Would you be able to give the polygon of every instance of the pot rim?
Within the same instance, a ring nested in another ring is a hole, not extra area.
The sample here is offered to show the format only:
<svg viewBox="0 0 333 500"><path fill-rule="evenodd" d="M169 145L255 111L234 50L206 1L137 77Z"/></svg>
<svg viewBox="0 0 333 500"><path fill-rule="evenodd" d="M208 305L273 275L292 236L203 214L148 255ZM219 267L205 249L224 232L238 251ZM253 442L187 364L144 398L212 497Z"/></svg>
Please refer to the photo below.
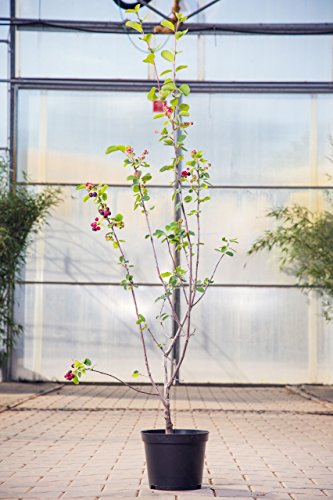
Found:
<svg viewBox="0 0 333 500"><path fill-rule="evenodd" d="M174 432L171 434L166 434L164 429L149 429L147 430L142 430L141 433L142 439L145 443L150 444L168 443L169 444L190 444L202 442L207 441L209 432L208 430L190 429L174 429Z"/></svg>

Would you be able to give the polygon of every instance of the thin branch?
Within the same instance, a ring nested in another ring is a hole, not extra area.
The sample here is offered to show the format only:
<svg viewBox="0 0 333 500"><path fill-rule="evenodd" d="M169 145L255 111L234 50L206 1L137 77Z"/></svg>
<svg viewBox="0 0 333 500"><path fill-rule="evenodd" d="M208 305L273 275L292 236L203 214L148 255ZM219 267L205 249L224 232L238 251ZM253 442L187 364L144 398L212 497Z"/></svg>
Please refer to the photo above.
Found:
<svg viewBox="0 0 333 500"><path fill-rule="evenodd" d="M163 397L158 388L152 376L150 369L146 345L144 336L141 328L139 323L140 337L142 342L142 346L144 355L145 366L146 366L148 376L153 386L160 397L163 401ZM124 266L126 270L127 274L131 274L129 268L126 262L125 254L124 253L117 235L114 231L114 235L120 251L123 258ZM137 318L138 321L140 318L136 297L133 286L131 286L131 292L133 300Z"/></svg>
<svg viewBox="0 0 333 500"><path fill-rule="evenodd" d="M222 254L219 259L215 266L215 267L212 274L210 278L210 281L212 281L221 261L225 254ZM207 286L206 284L205 290L197 300L193 303L193 307L199 303L202 299L206 293L208 288L210 284L210 282Z"/></svg>
<svg viewBox="0 0 333 500"><path fill-rule="evenodd" d="M105 375L110 377L118 381L124 385L137 392L149 395L150 396L160 396L159 392L155 393L148 392L137 388L129 384L115 376L109 373L94 369L95 368L86 368L87 372L88 370L90 371L98 373L102 375Z"/></svg>

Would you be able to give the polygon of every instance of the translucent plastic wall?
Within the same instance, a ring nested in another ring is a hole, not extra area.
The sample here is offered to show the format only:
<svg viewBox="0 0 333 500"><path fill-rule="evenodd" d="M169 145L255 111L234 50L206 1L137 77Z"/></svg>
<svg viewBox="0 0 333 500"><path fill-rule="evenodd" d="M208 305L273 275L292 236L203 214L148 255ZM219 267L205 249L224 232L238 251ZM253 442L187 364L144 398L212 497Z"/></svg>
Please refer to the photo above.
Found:
<svg viewBox="0 0 333 500"><path fill-rule="evenodd" d="M42 185L63 185L63 202L53 211L48 224L38 236L30 252L18 297L17 315L26 331L18 344L13 364L14 378L60 380L72 359L90 356L101 369L129 380L134 369L144 372L140 345L129 295L119 284L120 270L110 248L100 235L91 232L90 223L95 216L93 208L82 204L74 185L87 181L111 184L113 209L124 213L127 223L124 238L131 250L143 313L153 320L158 310L153 300L160 292L141 214L131 212L132 194L126 187L126 172L119 165L119 157L103 155L108 144L129 143L139 151L148 148L155 171L152 195L162 208L153 212L153 227L162 227L174 217L169 178L158 173L167 158L167 148L161 148L154 136L151 103L135 87L135 80L152 78L136 48L137 37L117 34L22 30L17 33L17 77L33 79L28 87L18 88L17 109L17 177L20 182L26 173L33 190ZM194 126L188 142L189 149L202 148L213 165L211 202L205 209L204 237L207 243L203 251L202 274L207 275L215 264L215 249L221 236L238 237L240 242L237 255L224 263L216 276L215 283L194 315L195 335L179 379L184 382L273 383L333 382L333 329L320 317L320 307L315 294L305 295L295 287L293 277L279 272L276 254L262 254L249 258L247 252L251 244L270 224L265 215L269 209L298 202L317 210L324 206L324 189L331 185L326 174L332 172L330 138L333 133L333 94L301 93L263 93L199 92L191 94L190 101ZM183 46L185 57L190 66L186 78L199 81L328 82L332 80L332 36L247 36L235 35L189 35ZM332 22L333 9L330 1L258 1L224 0L193 20L200 22ZM75 2L25 0L18 3L18 17L119 21L120 11L110 2ZM83 90L33 87L38 78L83 78L89 80L92 88ZM132 85L132 91L97 91L94 82L104 78L127 79ZM158 353L150 346L153 370L157 374L160 367ZM187 1L187 10L194 10L198 2ZM155 2L161 10L165 2ZM161 253L162 267L167 265Z"/></svg>

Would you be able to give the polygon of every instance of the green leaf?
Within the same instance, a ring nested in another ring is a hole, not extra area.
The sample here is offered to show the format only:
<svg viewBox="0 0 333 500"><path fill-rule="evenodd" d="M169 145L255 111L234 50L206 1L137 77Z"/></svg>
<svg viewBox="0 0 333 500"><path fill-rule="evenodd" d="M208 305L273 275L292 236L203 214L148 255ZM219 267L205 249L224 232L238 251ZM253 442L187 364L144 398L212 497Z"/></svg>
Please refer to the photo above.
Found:
<svg viewBox="0 0 333 500"><path fill-rule="evenodd" d="M118 151L125 152L126 147L123 145L114 145L110 146L106 149L105 154L110 154L110 153Z"/></svg>
<svg viewBox="0 0 333 500"><path fill-rule="evenodd" d="M151 53L150 52L144 60L142 61L149 64L154 64L155 60L155 54Z"/></svg>
<svg viewBox="0 0 333 500"><path fill-rule="evenodd" d="M227 255L233 257L234 255L235 254L231 251L227 251L226 254Z"/></svg>
<svg viewBox="0 0 333 500"><path fill-rule="evenodd" d="M153 101L157 100L156 87L152 87L148 93L147 96L148 100Z"/></svg>
<svg viewBox="0 0 333 500"><path fill-rule="evenodd" d="M146 321L145 317L141 314L138 315L138 321L137 319L136 324L140 324Z"/></svg>
<svg viewBox="0 0 333 500"><path fill-rule="evenodd" d="M180 23L183 22L185 22L187 20L187 16L185 16L181 13L176 12L175 14Z"/></svg>
<svg viewBox="0 0 333 500"><path fill-rule="evenodd" d="M180 70L188 68L188 66L186 65L181 65L176 68L176 72L180 71Z"/></svg>
<svg viewBox="0 0 333 500"><path fill-rule="evenodd" d="M172 82L169 82L165 83L162 87L162 91L166 91L169 92L177 89L176 85Z"/></svg>
<svg viewBox="0 0 333 500"><path fill-rule="evenodd" d="M87 366L91 366L92 364L91 360L89 358L85 358L83 362L83 364Z"/></svg>
<svg viewBox="0 0 333 500"><path fill-rule="evenodd" d="M73 383L77 385L79 384L79 380L77 376L75 376L72 380Z"/></svg>
<svg viewBox="0 0 333 500"><path fill-rule="evenodd" d="M126 27L129 27L133 29L138 32L142 33L143 31L142 27L139 23L132 21L127 21L125 24Z"/></svg>
<svg viewBox="0 0 333 500"><path fill-rule="evenodd" d="M168 70L165 70L159 75L162 76L168 73L171 73L173 71L170 69L166 69Z"/></svg>
<svg viewBox="0 0 333 500"><path fill-rule="evenodd" d="M142 177L142 182L146 183L147 182L152 179L152 176L149 172Z"/></svg>
<svg viewBox="0 0 333 500"><path fill-rule="evenodd" d="M161 56L165 59L170 62L174 62L174 55L171 51L165 50L164 50L161 52Z"/></svg>
<svg viewBox="0 0 333 500"><path fill-rule="evenodd" d="M135 378L139 377L140 374L138 370L134 370L132 374L132 377Z"/></svg>
<svg viewBox="0 0 333 500"><path fill-rule="evenodd" d="M163 20L160 24L165 27L173 31L175 31L175 27L173 23L167 20Z"/></svg>
<svg viewBox="0 0 333 500"><path fill-rule="evenodd" d="M189 196L185 196L184 198L184 202L186 202L187 203L192 201L192 197L188 195Z"/></svg>
<svg viewBox="0 0 333 500"><path fill-rule="evenodd" d="M160 168L160 172L163 172L168 170L172 170L174 168L173 165L167 165L165 166L164 166Z"/></svg>
<svg viewBox="0 0 333 500"><path fill-rule="evenodd" d="M153 119L157 119L166 116L162 113L159 113L155 115L154 114Z"/></svg>
<svg viewBox="0 0 333 500"><path fill-rule="evenodd" d="M199 200L200 203L202 203L206 201L209 201L211 198L208 196L204 198Z"/></svg>
<svg viewBox="0 0 333 500"><path fill-rule="evenodd" d="M83 202L85 202L89 200L90 198L89 194L85 195L83 198Z"/></svg>
<svg viewBox="0 0 333 500"><path fill-rule="evenodd" d="M200 286L195 288L197 289L196 290L201 293L203 293L205 290L206 289Z"/></svg>
<svg viewBox="0 0 333 500"><path fill-rule="evenodd" d="M164 278L171 276L173 274L170 272L163 272L165 273L161 273L161 277Z"/></svg>
<svg viewBox="0 0 333 500"><path fill-rule="evenodd" d="M104 185L98 192L98 193L100 196L108 189L108 185Z"/></svg>
<svg viewBox="0 0 333 500"><path fill-rule="evenodd" d="M123 219L123 215L121 214L117 214L114 218L116 221L121 222Z"/></svg>
<svg viewBox="0 0 333 500"><path fill-rule="evenodd" d="M190 93L190 89L189 85L185 84L182 84L179 88L180 91L186 96L188 96Z"/></svg>
<svg viewBox="0 0 333 500"><path fill-rule="evenodd" d="M136 5L134 9L129 8L131 9L126 9L125 12L128 13L138 13L141 7L141 4L139 3L137 4Z"/></svg>
<svg viewBox="0 0 333 500"><path fill-rule="evenodd" d="M184 36L188 31L188 29L182 31L178 31L175 35L176 40L178 40Z"/></svg>
<svg viewBox="0 0 333 500"><path fill-rule="evenodd" d="M146 42L146 43L150 43L151 40L153 36L151 33L147 33L149 34L145 34L142 38L142 40Z"/></svg>
<svg viewBox="0 0 333 500"><path fill-rule="evenodd" d="M74 189L79 190L85 189L86 185L85 187L85 184L80 184L82 185L75 186L77 187Z"/></svg>

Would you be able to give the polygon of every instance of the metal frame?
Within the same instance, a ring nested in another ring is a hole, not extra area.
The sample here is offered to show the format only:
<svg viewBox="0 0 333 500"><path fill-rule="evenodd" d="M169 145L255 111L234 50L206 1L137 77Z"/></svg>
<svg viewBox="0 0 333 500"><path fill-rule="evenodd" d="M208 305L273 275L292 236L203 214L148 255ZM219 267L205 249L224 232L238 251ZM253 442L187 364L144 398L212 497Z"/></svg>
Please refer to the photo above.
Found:
<svg viewBox="0 0 333 500"><path fill-rule="evenodd" d="M276 93L282 94L284 93L293 94L329 94L333 93L333 82L237 82L211 81L193 81L185 80L190 85L192 93ZM92 79L68 78L14 78L10 80L11 85L18 89L69 90L109 91L118 92L147 92L151 87L152 82L148 80L126 79L128 80L114 79L97 79L92 82Z"/></svg>
<svg viewBox="0 0 333 500"><path fill-rule="evenodd" d="M294 35L298 36L315 35L328 35L333 34L333 23L228 23L186 23L185 27L189 30L189 35L203 34L208 35L238 34L251 35L279 35L283 36ZM0 18L0 22L9 24L19 30L76 31L80 31L90 33L109 33L120 34L128 31L122 22L80 21L59 20L30 18L17 18L11 15L11 18ZM143 23L145 33L153 32L156 23Z"/></svg>
<svg viewBox="0 0 333 500"><path fill-rule="evenodd" d="M10 0L10 18L0 18L0 22L10 24L10 42L9 46L10 54L10 128L9 148L11 179L11 187L15 188L17 173L16 161L17 127L17 98L19 90L28 89L91 91L136 92L145 92L149 90L152 82L145 80L98 79L58 78L17 78L15 72L16 32L32 30L55 31L59 32L68 31L76 31L91 33L127 34L127 30L121 22L101 22L29 19L16 18L16 0ZM282 23L276 24L222 23L188 23L189 35L244 35L309 36L318 35L325 36L333 34L333 23ZM291 94L333 94L333 82L266 82L190 81L192 93L244 93ZM318 190L329 189L325 186L250 186L230 185L228 186L214 186L215 188L234 189L307 189ZM72 286L102 286L119 285L119 283L107 282L94 283L88 282L40 282L22 281L21 284L38 284L57 285L62 284ZM221 287L284 288L300 288L294 285L264 284L224 284L212 286ZM156 24L152 23L145 23L145 32L152 32ZM69 183L48 183L55 185L69 186L74 185ZM154 283L139 283L146 286L160 286ZM45 185L46 183L37 182L33 185ZM178 355L176 350L174 354L176 360ZM179 304L177 297L175 302Z"/></svg>

